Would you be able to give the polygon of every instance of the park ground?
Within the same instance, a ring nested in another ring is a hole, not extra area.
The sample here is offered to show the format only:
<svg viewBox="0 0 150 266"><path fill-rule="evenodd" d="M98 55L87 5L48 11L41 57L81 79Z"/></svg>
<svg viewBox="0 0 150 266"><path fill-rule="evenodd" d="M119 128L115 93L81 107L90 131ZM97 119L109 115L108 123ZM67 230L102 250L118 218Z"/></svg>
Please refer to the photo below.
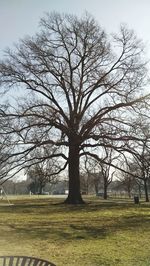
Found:
<svg viewBox="0 0 150 266"><path fill-rule="evenodd" d="M134 204L133 199L129 200L125 199L113 199L109 198L107 201L97 198L85 198L87 204L80 206L68 206L62 203L63 199L53 198L46 196L20 197L11 197L11 203L15 204L9 206L5 200L0 202L0 255L22 255L39 257L50 261L54 263L58 266L68 265L69 266L101 266L150 266L150 204L142 202L139 204Z"/></svg>

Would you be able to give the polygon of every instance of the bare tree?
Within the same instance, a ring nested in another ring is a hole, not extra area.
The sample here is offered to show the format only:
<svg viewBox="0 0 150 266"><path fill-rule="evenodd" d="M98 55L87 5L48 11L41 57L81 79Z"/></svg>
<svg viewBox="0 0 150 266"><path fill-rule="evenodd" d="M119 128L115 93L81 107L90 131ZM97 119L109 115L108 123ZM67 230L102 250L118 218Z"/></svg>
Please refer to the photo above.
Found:
<svg viewBox="0 0 150 266"><path fill-rule="evenodd" d="M30 180L30 182L28 186L28 187L33 194L42 194L43 190L43 189L45 186L47 182L47 175L46 177L45 172L42 166L44 165L37 164L35 165L28 170L28 180Z"/></svg>
<svg viewBox="0 0 150 266"><path fill-rule="evenodd" d="M6 133L7 130L9 126L9 120L2 116L0 118L0 126L1 130L0 141L0 180L0 185L2 185L2 183L6 181L8 177L8 173L10 169L11 162L12 146L13 148L11 137L10 135ZM3 113L7 110L8 106L7 104L4 104L0 106L1 113Z"/></svg>
<svg viewBox="0 0 150 266"><path fill-rule="evenodd" d="M124 173L126 172L122 173L121 171L121 174L119 178L118 177L118 182L117 184L118 188L122 188L127 193L129 198L131 198L132 194L132 193L134 190L134 189L136 182L136 178L130 174L130 170L128 169L125 170L128 172Z"/></svg>
<svg viewBox="0 0 150 266"><path fill-rule="evenodd" d="M55 184L57 181L57 174L61 168L60 166L59 168L58 162L54 160L54 158L47 159L37 162L36 158L42 157L42 158L47 155L47 149L45 150L44 148L44 154L41 147L37 152L36 150L36 155L33 153L31 153L31 157L32 159L30 165L27 169L27 179L30 180L29 188L34 194L38 194L36 193L42 194L43 190L43 189L48 182L52 184Z"/></svg>
<svg viewBox="0 0 150 266"><path fill-rule="evenodd" d="M7 118L11 121L11 125L7 130L7 134L12 135L15 148L12 157L17 171L23 168L29 160L29 156L31 152L39 147L48 145L50 144L61 149L56 149L55 153L49 155L50 158L60 158L63 171L68 165L69 185L69 193L66 203L73 204L79 204L83 203L80 191L80 180L79 165L81 156L96 156L93 149L97 146L101 147L105 146L108 140L113 139L115 144L113 148L119 152L122 148L124 141L131 138L130 129L132 126L130 119L134 114L135 109L140 107L140 103L146 99L143 95L143 90L146 80L146 63L143 54L143 46L141 41L137 39L133 31L128 29L125 25L121 26L119 34L108 37L91 15L86 14L81 18L71 15L61 15L57 13L46 14L46 17L40 21L41 31L32 38L27 38L23 40L16 46L14 51L6 50L6 60L0 63L0 80L1 88L6 89L8 88L17 89L29 99L26 103L19 101L18 107L14 106L10 108L7 112L2 111L1 116ZM43 160L47 158L37 158ZM36 137L34 133L36 129Z"/></svg>
<svg viewBox="0 0 150 266"><path fill-rule="evenodd" d="M103 179L102 176L100 167L99 162L92 158L87 158L89 157L85 156L84 161L84 173L83 177L81 176L81 186L84 181L85 183L87 188L86 190L88 195L88 191L92 190L96 191L95 192L97 196L99 192L100 187L101 189ZM82 179L83 178L83 181Z"/></svg>
<svg viewBox="0 0 150 266"><path fill-rule="evenodd" d="M116 156L113 155L113 150L112 148L108 150L106 149L108 148L104 147L105 155L104 161L108 163L107 164L105 163L100 163L101 170L101 174L103 179L104 195L104 199L107 199L108 197L108 193L107 193L109 185L110 185L113 179L114 173L115 173L114 168L113 170L111 166L114 160L115 161L117 159L118 155Z"/></svg>
<svg viewBox="0 0 150 266"><path fill-rule="evenodd" d="M100 159L99 159L98 155L95 159L86 157L85 163L85 167L88 178L89 177L93 176L93 181L95 185L95 189L97 196L99 192L100 191L98 190L103 188L103 195L104 199L107 199L108 197L108 193L107 193L109 185L111 184L115 171L114 169L116 164L115 162L118 158L118 155L113 154L113 149L111 148L108 149L106 146L101 150ZM112 169L112 165L113 163L113 167Z"/></svg>
<svg viewBox="0 0 150 266"><path fill-rule="evenodd" d="M141 180L143 183L144 190L145 194L145 198L146 202L149 202L148 187L148 182L150 178L150 135L149 126L147 125L145 126L140 123L140 130L143 132L140 132L144 135L143 137L143 141L140 142L136 151L136 155L134 155L134 157L132 169L132 173L134 173L135 174L137 179Z"/></svg>
<svg viewBox="0 0 150 266"><path fill-rule="evenodd" d="M125 152L125 154L124 155L124 161L122 162L125 167L123 167L125 170L123 176L123 181L126 182L126 187L129 187L128 191L130 195L130 191L134 185L138 186L139 190L139 195L141 195L141 187L145 188L144 189L145 195L145 199L148 203L149 199L148 190L148 182L150 179L150 140L149 119L149 115L147 111L146 111L144 115L140 114L139 113L137 118L134 122L133 120L132 134L139 136L139 139L133 139L126 143L126 149L128 146L128 151L130 150L129 154L131 154L127 157Z"/></svg>

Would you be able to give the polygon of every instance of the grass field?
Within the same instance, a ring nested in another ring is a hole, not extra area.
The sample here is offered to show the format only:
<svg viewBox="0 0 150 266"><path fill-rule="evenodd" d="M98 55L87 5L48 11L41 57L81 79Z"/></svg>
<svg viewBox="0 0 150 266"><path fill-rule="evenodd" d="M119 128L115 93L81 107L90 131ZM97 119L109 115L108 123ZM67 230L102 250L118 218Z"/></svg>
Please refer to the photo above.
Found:
<svg viewBox="0 0 150 266"><path fill-rule="evenodd" d="M40 196L40 197L21 197L10 199L14 206L0 206L0 255L21 255L41 257L51 261L59 266L65 265L72 266L76 265L81 266L87 265L88 266L102 265L107 266L150 266L150 204L142 203L139 205L134 205L133 201L125 200L111 200L105 201L98 199L91 198L86 199L87 203L85 206L67 206L61 203L62 199L53 199Z"/></svg>

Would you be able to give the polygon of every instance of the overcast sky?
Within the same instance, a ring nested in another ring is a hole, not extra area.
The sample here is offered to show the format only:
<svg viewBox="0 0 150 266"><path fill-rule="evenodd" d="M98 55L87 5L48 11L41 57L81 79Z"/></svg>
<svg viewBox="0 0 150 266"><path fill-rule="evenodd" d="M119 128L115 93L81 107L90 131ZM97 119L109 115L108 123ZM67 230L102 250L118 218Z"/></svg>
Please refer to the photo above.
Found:
<svg viewBox="0 0 150 266"><path fill-rule="evenodd" d="M19 38L22 38L26 35L33 35L38 29L38 23L41 17L43 17L45 12L57 11L76 14L80 16L86 11L92 14L99 22L102 27L104 27L107 32L116 32L119 28L120 23L124 22L128 24L129 28L134 29L138 37L143 39L147 46L148 53L150 56L150 0L0 0L0 55L1 57L6 46L11 47L13 43L18 42Z"/></svg>

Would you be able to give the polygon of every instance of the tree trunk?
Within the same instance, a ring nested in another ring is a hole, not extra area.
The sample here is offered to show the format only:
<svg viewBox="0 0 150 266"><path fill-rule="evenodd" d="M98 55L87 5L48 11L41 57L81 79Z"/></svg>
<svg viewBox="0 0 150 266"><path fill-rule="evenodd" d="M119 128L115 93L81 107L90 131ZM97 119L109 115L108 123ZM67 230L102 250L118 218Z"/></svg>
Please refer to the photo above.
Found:
<svg viewBox="0 0 150 266"><path fill-rule="evenodd" d="M104 177L104 197L102 198L107 199L108 198L107 191L107 182Z"/></svg>
<svg viewBox="0 0 150 266"><path fill-rule="evenodd" d="M42 195L43 189L43 188L42 184L39 184L39 194Z"/></svg>
<svg viewBox="0 0 150 266"><path fill-rule="evenodd" d="M81 195L80 188L80 182L79 165L79 143L72 138L69 141L69 193L67 198L65 201L66 204L84 204L84 202Z"/></svg>
<svg viewBox="0 0 150 266"><path fill-rule="evenodd" d="M142 198L141 189L141 185L139 183L138 185L139 197Z"/></svg>
<svg viewBox="0 0 150 266"><path fill-rule="evenodd" d="M129 186L127 189L128 197L131 198L131 190Z"/></svg>
<svg viewBox="0 0 150 266"><path fill-rule="evenodd" d="M148 202L149 202L148 190L147 185L147 181L148 180L144 179L144 183L145 197L145 201Z"/></svg>
<svg viewBox="0 0 150 266"><path fill-rule="evenodd" d="M97 196L99 191L97 180L94 184L95 192Z"/></svg>

